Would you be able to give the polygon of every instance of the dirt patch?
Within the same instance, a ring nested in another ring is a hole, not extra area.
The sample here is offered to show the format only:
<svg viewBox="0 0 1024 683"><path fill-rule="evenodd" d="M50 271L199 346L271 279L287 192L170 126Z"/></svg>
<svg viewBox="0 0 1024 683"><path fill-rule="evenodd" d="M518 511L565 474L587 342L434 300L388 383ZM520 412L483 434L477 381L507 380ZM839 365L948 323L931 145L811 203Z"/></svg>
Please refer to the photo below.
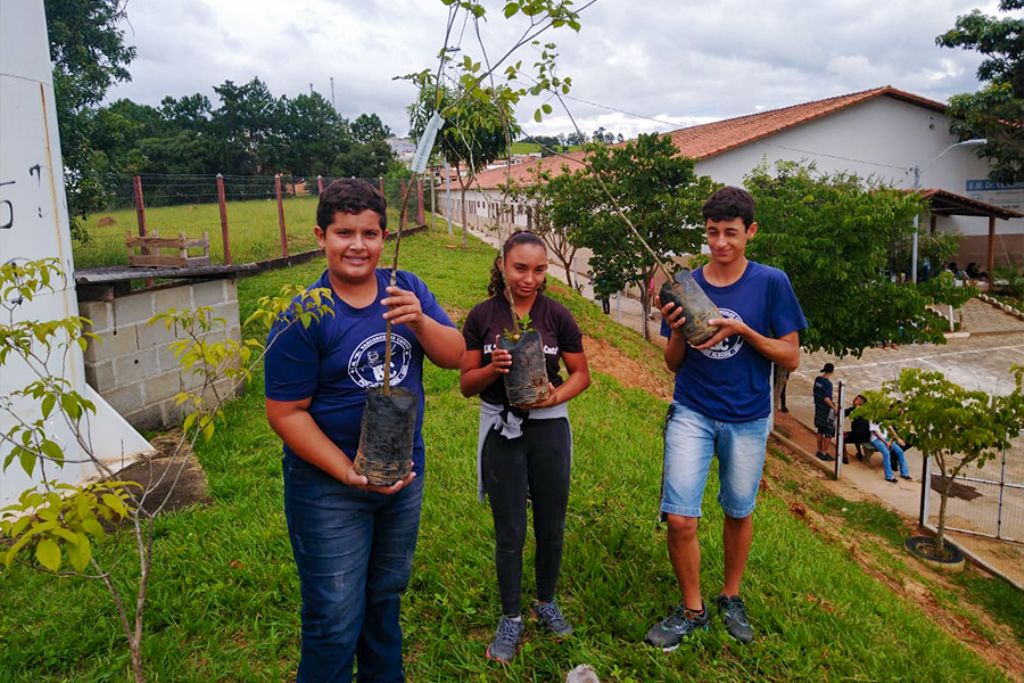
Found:
<svg viewBox="0 0 1024 683"><path fill-rule="evenodd" d="M179 429L149 440L156 452L138 461L116 473L113 478L120 481L132 481L140 484L146 493L142 508L151 513L161 508L165 512L181 509L197 503L207 504L212 501L206 476L187 442L181 443L182 436Z"/></svg>
<svg viewBox="0 0 1024 683"><path fill-rule="evenodd" d="M950 487L949 496L967 501L973 500L982 496L974 487L958 482L954 481ZM942 476L933 474L931 478L931 488L935 491L941 493L942 487Z"/></svg>
<svg viewBox="0 0 1024 683"><path fill-rule="evenodd" d="M774 494L785 502L795 517L802 520L810 529L836 546L845 548L853 559L871 576L908 602L917 605L941 628L999 669L1012 680L1024 681L1024 649L1009 626L997 622L979 608L966 609L970 603L964 589L890 544L887 540L859 529L854 534L844 533L845 521L839 517L822 514L804 504L818 492L835 493L822 470L807 468L800 456L777 441L774 445L794 461L787 464L782 458L769 457L765 466L765 478L774 482L787 480L795 483L798 494L789 494L784 486L772 486ZM941 604L929 584L958 597L948 607ZM903 561L910 571L896 574L892 572L890 561ZM882 505L882 501L862 492L858 499ZM909 532L914 528L911 520L903 519ZM843 490L841 494L849 499L851 491ZM883 552L892 559L884 559ZM972 567L967 571L981 571Z"/></svg>
<svg viewBox="0 0 1024 683"><path fill-rule="evenodd" d="M590 368L613 377L625 386L642 389L663 400L670 401L672 397L673 377L662 363L643 364L627 356L616 347L601 339L584 336L584 346Z"/></svg>

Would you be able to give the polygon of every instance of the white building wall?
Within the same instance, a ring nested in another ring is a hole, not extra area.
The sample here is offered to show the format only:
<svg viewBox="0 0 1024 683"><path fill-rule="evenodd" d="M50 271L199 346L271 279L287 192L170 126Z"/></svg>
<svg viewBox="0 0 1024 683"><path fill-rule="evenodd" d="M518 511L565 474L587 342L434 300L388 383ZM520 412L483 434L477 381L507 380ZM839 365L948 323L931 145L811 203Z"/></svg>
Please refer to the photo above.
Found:
<svg viewBox="0 0 1024 683"><path fill-rule="evenodd" d="M989 166L986 161L977 157L975 148L961 147L942 152L957 141L949 132L949 120L944 114L888 97L880 97L696 163L697 172L728 184L741 185L745 174L765 160L771 165L778 160L814 162L819 171L829 172L848 171L864 177L872 177L895 187L913 188L912 166L921 167L920 184L921 188L941 188L960 195L971 196L1012 208L1006 201L1006 193L968 191L968 181L987 178ZM989 219L970 217L940 217L937 222L938 230L956 230L966 237L987 236ZM998 236L1024 235L1024 218L1006 221L996 220L997 255L1001 255Z"/></svg>

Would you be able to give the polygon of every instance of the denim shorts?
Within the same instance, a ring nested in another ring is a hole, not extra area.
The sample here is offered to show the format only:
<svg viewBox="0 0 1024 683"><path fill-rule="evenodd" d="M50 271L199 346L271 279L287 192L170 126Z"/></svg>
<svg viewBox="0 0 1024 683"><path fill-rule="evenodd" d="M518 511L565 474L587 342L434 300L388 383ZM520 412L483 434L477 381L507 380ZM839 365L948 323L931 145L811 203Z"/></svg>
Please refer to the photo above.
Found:
<svg viewBox="0 0 1024 683"><path fill-rule="evenodd" d="M662 513L691 517L700 517L702 513L702 500L713 455L718 454L720 484L718 501L727 516L738 519L749 516L754 510L766 453L766 444L770 426L769 417L738 423L723 422L709 418L677 402L673 402L669 407L664 436L664 475L661 508Z"/></svg>

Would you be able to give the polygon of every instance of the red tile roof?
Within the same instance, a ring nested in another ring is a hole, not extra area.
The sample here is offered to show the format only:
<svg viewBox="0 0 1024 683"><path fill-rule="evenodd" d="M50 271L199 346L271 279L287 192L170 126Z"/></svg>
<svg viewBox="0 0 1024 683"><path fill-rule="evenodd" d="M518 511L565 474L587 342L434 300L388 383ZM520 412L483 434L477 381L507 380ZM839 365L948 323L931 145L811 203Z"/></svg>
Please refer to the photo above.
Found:
<svg viewBox="0 0 1024 683"><path fill-rule="evenodd" d="M888 86L877 88L696 126L681 129L668 133L681 153L694 159L705 159L864 102L880 97L888 97L943 113L946 108L943 103L925 98ZM581 151L568 155L571 160L560 157L547 157L538 162L521 164L512 168L511 178L520 183L532 182L533 168L560 174L563 164L574 170L584 167L580 160L585 156ZM506 169L494 169L480 174L474 184L483 189L493 189L506 182Z"/></svg>

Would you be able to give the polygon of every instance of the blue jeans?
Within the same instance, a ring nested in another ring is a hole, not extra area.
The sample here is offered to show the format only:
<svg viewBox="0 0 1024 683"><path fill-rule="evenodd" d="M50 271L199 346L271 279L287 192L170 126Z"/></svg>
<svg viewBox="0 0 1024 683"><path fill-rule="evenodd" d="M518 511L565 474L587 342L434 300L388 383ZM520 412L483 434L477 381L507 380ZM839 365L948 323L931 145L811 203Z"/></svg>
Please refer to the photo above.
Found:
<svg viewBox="0 0 1024 683"><path fill-rule="evenodd" d="M423 490L423 480L419 478L393 496L364 492L345 485L297 457L286 456L283 461L285 514L300 581L302 600L302 647L297 682L351 682L354 661L358 661L358 681L382 682L403 681L402 634L399 622L400 598L408 584L418 531Z"/></svg>
<svg viewBox="0 0 1024 683"><path fill-rule="evenodd" d="M718 455L720 486L718 500L726 515L735 519L745 518L753 513L766 454L766 445L769 429L768 417L739 423L722 422L705 416L677 402L670 404L664 437L664 476L661 512L688 517L701 517L702 499L713 455Z"/></svg>
<svg viewBox="0 0 1024 683"><path fill-rule="evenodd" d="M876 437L871 439L871 445L882 454L883 467L886 480L894 479L894 476L890 460L890 448L886 446L885 442ZM892 441L891 452L896 454L898 458L900 473L904 477L909 476L909 469L904 452L897 441Z"/></svg>

